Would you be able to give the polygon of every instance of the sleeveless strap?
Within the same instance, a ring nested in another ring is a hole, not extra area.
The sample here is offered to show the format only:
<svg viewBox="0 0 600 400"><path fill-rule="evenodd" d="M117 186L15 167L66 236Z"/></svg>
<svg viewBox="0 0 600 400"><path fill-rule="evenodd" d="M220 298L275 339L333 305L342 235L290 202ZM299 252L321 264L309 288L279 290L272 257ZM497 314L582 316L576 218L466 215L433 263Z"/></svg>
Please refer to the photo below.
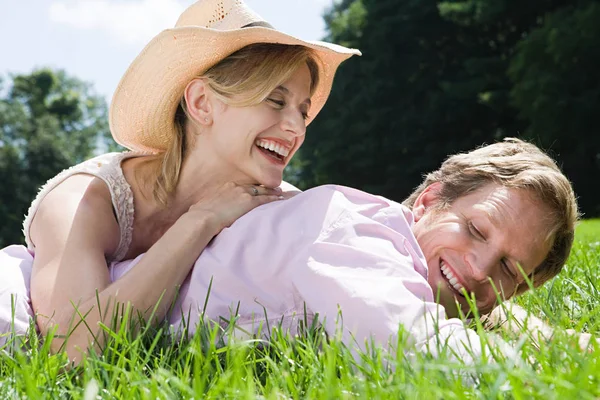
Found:
<svg viewBox="0 0 600 400"><path fill-rule="evenodd" d="M142 155L139 153L127 152L125 153L108 153L91 159L63 171L43 185L31 205L23 223L23 231L28 248L35 251L35 247L30 238L30 226L40 204L48 193L68 178L77 174L88 174L102 179L107 185L111 195L112 203L120 230L120 239L118 247L114 253L106 258L109 262L122 260L128 250L132 240L134 215L134 202L132 190L124 176L121 164L124 159Z"/></svg>

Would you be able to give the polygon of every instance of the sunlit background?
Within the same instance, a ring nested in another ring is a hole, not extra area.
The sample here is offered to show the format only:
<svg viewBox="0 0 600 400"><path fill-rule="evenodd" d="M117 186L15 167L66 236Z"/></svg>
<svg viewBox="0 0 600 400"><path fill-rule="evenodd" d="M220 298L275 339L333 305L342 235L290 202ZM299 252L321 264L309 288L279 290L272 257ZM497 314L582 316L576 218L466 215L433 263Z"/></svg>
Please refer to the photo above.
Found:
<svg viewBox="0 0 600 400"><path fill-rule="evenodd" d="M338 69L327 104L307 130L306 139L286 170L283 178L303 189L328 183L350 186L402 202L422 180L423 175L437 168L447 156L512 136L533 142L551 154L572 181L585 218L600 217L600 131L598 121L600 93L600 0L545 0L541 1L487 0L246 0L250 6L278 29L305 39L324 39L361 50L364 56L351 58ZM172 27L190 0L0 0L0 222L0 245L22 241L21 223L38 187L61 170L105 150L120 150L112 140L107 121L107 106L123 72L147 42L162 29Z"/></svg>
<svg viewBox="0 0 600 400"><path fill-rule="evenodd" d="M172 27L183 10L194 1L187 0L0 0L0 75L8 72L29 73L35 67L47 66L63 69L80 79L93 83L98 93L110 98L127 66L150 39L163 29ZM247 0L247 4L278 29L305 39L316 40L324 36L325 25L321 16L325 6L332 0Z"/></svg>

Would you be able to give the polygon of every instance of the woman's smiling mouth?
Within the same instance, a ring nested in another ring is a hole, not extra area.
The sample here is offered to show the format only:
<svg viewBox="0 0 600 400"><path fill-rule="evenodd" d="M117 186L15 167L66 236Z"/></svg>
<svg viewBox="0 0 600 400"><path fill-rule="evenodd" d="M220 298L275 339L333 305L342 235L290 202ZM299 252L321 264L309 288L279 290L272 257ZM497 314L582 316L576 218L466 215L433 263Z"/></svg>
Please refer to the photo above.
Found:
<svg viewBox="0 0 600 400"><path fill-rule="evenodd" d="M270 160L275 161L279 164L285 164L286 157L290 154L290 148L280 143L273 140L263 139L258 139L255 143L260 152L269 158Z"/></svg>

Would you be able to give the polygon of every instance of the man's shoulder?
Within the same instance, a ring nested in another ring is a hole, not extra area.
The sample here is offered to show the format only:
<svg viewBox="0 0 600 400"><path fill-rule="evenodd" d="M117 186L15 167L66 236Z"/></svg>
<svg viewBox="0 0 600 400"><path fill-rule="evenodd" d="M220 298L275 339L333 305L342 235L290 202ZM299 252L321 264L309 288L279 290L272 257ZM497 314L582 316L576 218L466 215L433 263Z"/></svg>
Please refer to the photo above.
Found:
<svg viewBox="0 0 600 400"><path fill-rule="evenodd" d="M414 216L409 208L393 200L357 189L340 185L322 185L307 190L298 194L294 197L300 205L332 210L340 208L350 211L354 211L374 219L378 220L385 217L390 218L400 217L410 228L414 222Z"/></svg>

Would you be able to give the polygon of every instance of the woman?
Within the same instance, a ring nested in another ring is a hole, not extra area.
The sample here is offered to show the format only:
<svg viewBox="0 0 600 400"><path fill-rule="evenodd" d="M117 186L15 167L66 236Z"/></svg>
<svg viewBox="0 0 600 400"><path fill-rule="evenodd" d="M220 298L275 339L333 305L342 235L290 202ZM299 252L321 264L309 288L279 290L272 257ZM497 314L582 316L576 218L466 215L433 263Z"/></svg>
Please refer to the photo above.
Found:
<svg viewBox="0 0 600 400"><path fill-rule="evenodd" d="M4 250L3 257L21 257L26 264L33 255L31 278L31 301L41 333L46 334L55 329L58 336L70 334L65 349L72 360L77 361L89 346L95 333L88 327L97 327L105 315L112 315L114 302L130 303L146 317L161 319L199 254L214 236L246 212L258 206L284 197L280 187L283 169L303 142L306 126L322 108L329 93L334 73L340 63L358 51L320 42L306 42L276 31L240 1L199 0L182 14L174 29L165 30L155 37L133 62L121 80L111 103L110 126L115 140L135 152L103 155L66 171L49 181L32 204L24 223L28 252L13 248ZM140 263L118 282L111 283L107 263L136 257L143 253ZM52 347L55 351L63 346L63 340L53 340ZM152 314L158 301L163 305Z"/></svg>

